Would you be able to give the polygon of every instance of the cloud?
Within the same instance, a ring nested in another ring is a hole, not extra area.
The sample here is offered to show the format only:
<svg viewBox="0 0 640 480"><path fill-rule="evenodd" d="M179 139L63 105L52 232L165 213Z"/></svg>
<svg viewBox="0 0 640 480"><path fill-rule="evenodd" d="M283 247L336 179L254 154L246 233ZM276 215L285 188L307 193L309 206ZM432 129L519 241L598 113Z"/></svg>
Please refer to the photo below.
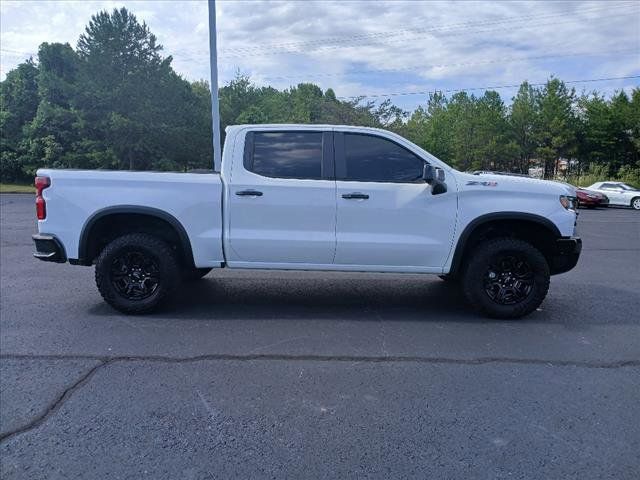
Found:
<svg viewBox="0 0 640 480"><path fill-rule="evenodd" d="M217 1L220 82L230 81L238 70L250 74L256 82L282 88L304 81L316 82L323 89L331 87L340 96L449 89L514 84L526 79L532 82L544 81L551 74L565 80L640 75L640 4L631 1L599 2L405 2L307 1L303 2ZM1 4L2 76L44 41L62 41L75 45L91 15L99 10L125 6L147 23L174 60L174 68L188 79L209 78L207 3L203 1L156 1L20 2L4 0ZM607 89L640 84L633 80L594 83L593 88ZM420 96L394 97L405 108L412 108L425 98ZM509 99L516 89L500 91L504 98Z"/></svg>

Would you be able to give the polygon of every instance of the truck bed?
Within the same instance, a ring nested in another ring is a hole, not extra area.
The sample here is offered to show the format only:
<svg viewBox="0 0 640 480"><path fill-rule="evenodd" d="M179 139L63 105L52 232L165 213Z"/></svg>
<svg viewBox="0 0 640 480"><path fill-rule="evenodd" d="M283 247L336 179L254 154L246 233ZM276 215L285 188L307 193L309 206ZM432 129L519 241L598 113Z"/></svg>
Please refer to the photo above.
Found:
<svg viewBox="0 0 640 480"><path fill-rule="evenodd" d="M51 178L51 185L42 192L47 204L47 218L39 221L39 232L56 236L64 246L66 257L72 261L81 259L79 248L82 233L91 222L105 214L114 213L158 211L173 218L182 228L189 241L196 267L219 267L224 260L222 248L222 183L219 173L141 172L121 171L39 169L38 174Z"/></svg>

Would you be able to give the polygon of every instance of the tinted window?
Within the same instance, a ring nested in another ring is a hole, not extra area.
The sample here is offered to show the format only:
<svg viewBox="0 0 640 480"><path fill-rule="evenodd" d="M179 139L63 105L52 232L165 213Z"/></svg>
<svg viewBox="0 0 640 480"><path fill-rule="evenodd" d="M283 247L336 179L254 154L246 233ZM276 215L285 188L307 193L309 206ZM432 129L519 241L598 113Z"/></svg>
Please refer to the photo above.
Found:
<svg viewBox="0 0 640 480"><path fill-rule="evenodd" d="M252 162L246 167L251 171L260 175L272 177L310 179L321 179L322 173L322 132L254 132L253 137L253 149Z"/></svg>
<svg viewBox="0 0 640 480"><path fill-rule="evenodd" d="M600 188L603 189L615 189L620 188L615 185L615 184L607 183L603 183Z"/></svg>
<svg viewBox="0 0 640 480"><path fill-rule="evenodd" d="M389 140L375 136L355 134L344 134L344 148L345 154L346 180L381 182L401 182L405 183L422 181L424 161L404 148Z"/></svg>

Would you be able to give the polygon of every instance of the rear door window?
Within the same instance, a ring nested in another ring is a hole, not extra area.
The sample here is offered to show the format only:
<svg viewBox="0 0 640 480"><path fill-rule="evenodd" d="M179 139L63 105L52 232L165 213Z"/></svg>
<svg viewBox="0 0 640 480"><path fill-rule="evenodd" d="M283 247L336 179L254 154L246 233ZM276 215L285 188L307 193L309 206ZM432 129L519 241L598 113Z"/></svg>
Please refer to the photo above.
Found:
<svg viewBox="0 0 640 480"><path fill-rule="evenodd" d="M322 179L323 149L323 132L252 132L251 137L248 141L247 146L249 151L245 151L244 165L246 169L256 174L268 177L304 179Z"/></svg>

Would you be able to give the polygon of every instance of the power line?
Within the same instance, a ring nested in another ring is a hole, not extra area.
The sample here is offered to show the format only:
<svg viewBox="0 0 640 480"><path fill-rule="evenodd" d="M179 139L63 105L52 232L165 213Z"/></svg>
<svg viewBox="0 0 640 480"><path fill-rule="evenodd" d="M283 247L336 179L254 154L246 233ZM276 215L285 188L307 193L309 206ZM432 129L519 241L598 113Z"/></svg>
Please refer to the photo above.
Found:
<svg viewBox="0 0 640 480"><path fill-rule="evenodd" d="M232 47L224 50L224 53L233 54L242 54L267 50L311 47L316 45L325 46L332 44L349 42L362 40L383 38L409 34L428 34L434 32L445 30L471 28L479 26L495 25L507 23L527 21L534 19L544 19L561 17L571 14L576 14L575 10L565 10L567 11L557 12L552 14L530 15L508 17L498 20L490 20L478 22L467 22L444 25L437 27L431 27L407 29L401 29L389 31L366 33L340 37L333 37L309 41L279 43L248 47ZM605 7L595 7L588 9L583 9L578 13L583 13L606 10L609 11L616 9L638 6L634 3L625 3L627 4L609 5Z"/></svg>
<svg viewBox="0 0 640 480"><path fill-rule="evenodd" d="M303 51L284 50L280 51L269 51L239 54L229 54L221 55L222 57L231 58L274 55L308 55L312 50L321 51L325 51L366 46L361 44L354 44L350 45L330 45L324 46L320 45L315 48L308 48ZM490 29L459 32L454 31L450 32L444 32L436 38L449 37L461 37L494 32L513 29L513 26L502 26L502 27ZM576 23L574 18L569 20L552 22L538 23L529 23L518 28L522 29L526 29L545 26L553 26ZM625 13L619 13L597 17L600 20L629 15ZM408 42L406 38L388 39L389 42L403 41ZM378 47L384 45L384 42L372 45Z"/></svg>
<svg viewBox="0 0 640 480"><path fill-rule="evenodd" d="M278 76L273 76L261 77L265 80L280 80L310 78L318 78L377 73L389 73L411 71L424 70L434 68L442 68L503 63L556 58L581 57L609 55L638 55L638 50L622 50L624 51L592 52L579 52L563 54L553 54L522 57L516 57L470 62L463 62L444 64L437 64L414 66L398 68L375 69L361 70L333 73L327 73L304 75Z"/></svg>
<svg viewBox="0 0 640 480"><path fill-rule="evenodd" d="M506 85L464 88L460 89L448 89L444 90L434 89L428 91L412 92L401 92L385 94L369 94L354 96L341 96L336 98L343 99L376 98L386 98L398 96L427 95L437 92L440 93L450 93L466 91L485 90L494 90L510 88L519 88L521 84L512 84L510 85ZM635 75L631 76L613 77L604 78L563 81L566 84L589 83L608 81L632 79L640 78L640 75ZM548 82L539 82L537 83L527 83L531 86L545 86Z"/></svg>

